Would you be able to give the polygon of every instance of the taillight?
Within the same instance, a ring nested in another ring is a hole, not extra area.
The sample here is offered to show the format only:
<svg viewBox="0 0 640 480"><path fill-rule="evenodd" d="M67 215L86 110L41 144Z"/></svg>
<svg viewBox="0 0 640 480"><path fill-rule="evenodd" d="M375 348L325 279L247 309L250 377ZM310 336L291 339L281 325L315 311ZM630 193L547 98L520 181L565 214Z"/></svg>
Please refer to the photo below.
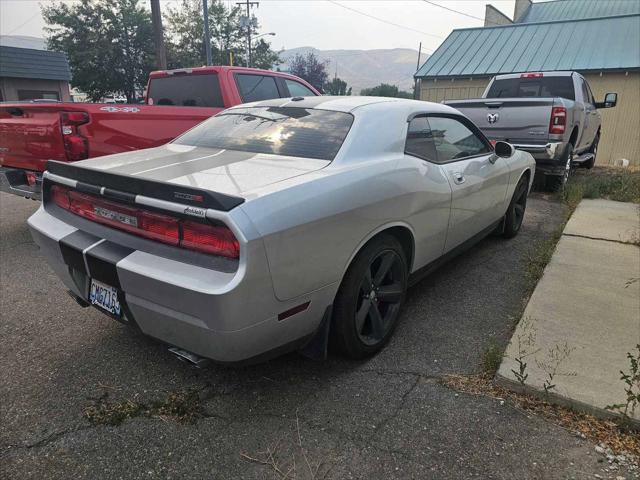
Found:
<svg viewBox="0 0 640 480"><path fill-rule="evenodd" d="M554 134L561 134L565 133L567 112L565 107L552 107L551 116L550 122L549 133Z"/></svg>
<svg viewBox="0 0 640 480"><path fill-rule="evenodd" d="M198 223L119 204L90 195L71 190L54 184L51 188L51 199L58 207L90 220L149 239L195 251L232 258L239 258L239 243L231 230L225 226L217 226Z"/></svg>
<svg viewBox="0 0 640 480"><path fill-rule="evenodd" d="M26 176L27 184L32 187L36 185L37 181L37 177L35 172L26 172Z"/></svg>
<svg viewBox="0 0 640 480"><path fill-rule="evenodd" d="M233 233L228 228L220 226L213 226L187 221L182 222L182 238L180 244L183 248L234 258L238 258L239 244Z"/></svg>
<svg viewBox="0 0 640 480"><path fill-rule="evenodd" d="M86 159L89 155L87 139L79 133L78 126L89 123L89 115L85 112L61 112L60 115L63 138L66 156L68 161L76 161Z"/></svg>
<svg viewBox="0 0 640 480"><path fill-rule="evenodd" d="M536 73L524 73L520 75L520 78L540 78L544 76L543 73L539 72L534 72Z"/></svg>

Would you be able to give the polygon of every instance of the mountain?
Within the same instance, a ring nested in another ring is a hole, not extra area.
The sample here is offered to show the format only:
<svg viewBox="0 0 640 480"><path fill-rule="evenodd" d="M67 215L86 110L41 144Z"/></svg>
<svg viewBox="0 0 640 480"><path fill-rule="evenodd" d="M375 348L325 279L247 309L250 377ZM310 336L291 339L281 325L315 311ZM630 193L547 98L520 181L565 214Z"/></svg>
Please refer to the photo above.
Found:
<svg viewBox="0 0 640 480"><path fill-rule="evenodd" d="M417 50L404 48L364 50L321 50L311 47L301 47L282 51L280 57L284 63L279 66L281 70L288 70L288 61L298 53L305 55L311 51L322 60L328 61L328 70L330 80L338 70L336 75L353 88L353 95L359 94L361 89L368 88L384 83L395 85L401 90L412 91L413 87L413 74L415 73L418 54ZM424 63L428 58L428 54L422 53L420 64Z"/></svg>

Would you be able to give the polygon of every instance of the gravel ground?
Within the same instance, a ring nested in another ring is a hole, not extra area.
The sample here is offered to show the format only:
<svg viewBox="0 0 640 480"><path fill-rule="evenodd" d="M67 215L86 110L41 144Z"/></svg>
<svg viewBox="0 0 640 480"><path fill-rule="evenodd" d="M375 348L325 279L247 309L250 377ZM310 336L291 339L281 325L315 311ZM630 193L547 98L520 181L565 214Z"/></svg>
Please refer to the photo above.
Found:
<svg viewBox="0 0 640 480"><path fill-rule="evenodd" d="M407 478L519 478L524 479L609 478L602 455L595 452L593 444L535 416L527 416L498 399L465 395L442 386L438 379L448 373L479 373L483 351L492 338L505 347L530 290L525 275L528 254L537 242L550 237L563 218L565 207L538 194L532 196L521 235L510 241L490 237L411 289L399 328L385 350L369 361L353 362L333 356L325 362L311 362L294 353L257 366L238 368L214 366L200 371L178 361L161 345L91 309L82 309L70 299L30 238L25 220L37 207L37 203L0 193L0 313L0 456L3 478L146 479L160 478L243 479L281 478L296 463L287 478L374 479ZM99 402L165 403L177 392L194 391L200 415L193 422L181 422L169 415L139 415L116 426L94 425L84 416L87 408ZM242 454L267 463L252 461Z"/></svg>

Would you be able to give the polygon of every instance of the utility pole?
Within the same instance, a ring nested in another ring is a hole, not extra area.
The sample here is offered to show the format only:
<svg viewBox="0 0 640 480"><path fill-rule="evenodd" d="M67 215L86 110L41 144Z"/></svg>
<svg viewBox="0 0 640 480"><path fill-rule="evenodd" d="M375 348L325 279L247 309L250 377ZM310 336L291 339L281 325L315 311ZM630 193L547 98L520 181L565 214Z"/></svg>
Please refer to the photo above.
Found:
<svg viewBox="0 0 640 480"><path fill-rule="evenodd" d="M243 2L236 2L236 5L245 6L246 8L246 17L247 39L247 58L245 63L247 67L252 67L252 57L251 38L251 34L252 20L250 10L253 6L258 7L260 2L254 1L246 0Z"/></svg>
<svg viewBox="0 0 640 480"><path fill-rule="evenodd" d="M209 24L208 19L209 21L208 8L208 0L203 0L204 39L205 46L206 60L206 65L211 65L212 63L211 45L210 41Z"/></svg>
<svg viewBox="0 0 640 480"><path fill-rule="evenodd" d="M417 78L414 75L414 99L419 99L418 82ZM421 48L422 44L420 41L419 46L417 63L416 72L420 69L421 53Z"/></svg>
<svg viewBox="0 0 640 480"><path fill-rule="evenodd" d="M156 67L160 70L166 70L167 66L166 51L164 43L162 20L159 0L150 0L151 5L153 32L154 30L154 36L156 59Z"/></svg>

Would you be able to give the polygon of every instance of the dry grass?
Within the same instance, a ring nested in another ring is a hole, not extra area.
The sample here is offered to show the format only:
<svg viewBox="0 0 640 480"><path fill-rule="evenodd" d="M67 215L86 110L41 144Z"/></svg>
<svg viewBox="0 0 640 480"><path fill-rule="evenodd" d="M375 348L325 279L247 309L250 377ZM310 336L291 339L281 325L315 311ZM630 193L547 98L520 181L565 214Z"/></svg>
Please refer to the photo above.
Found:
<svg viewBox="0 0 640 480"><path fill-rule="evenodd" d="M623 168L609 167L596 167L591 170L578 169L570 179L562 193L563 199L573 210L583 198L592 199L600 198L623 202L640 203L640 167Z"/></svg>
<svg viewBox="0 0 640 480"><path fill-rule="evenodd" d="M584 413L580 413L564 407L549 403L533 396L513 392L497 385L486 375L465 376L461 375L449 375L442 380L445 385L455 390L469 394L486 396L507 401L516 408L524 412L536 414L572 432L597 443L604 443L616 454L633 455L637 462L640 457L640 433L626 428L611 420L604 420Z"/></svg>
<svg viewBox="0 0 640 480"><path fill-rule="evenodd" d="M119 425L126 420L135 417L151 417L165 419L170 419L185 423L191 423L201 416L201 408L198 393L194 391L171 392L166 399L154 403L148 406L142 403L131 400L126 400L118 402L107 402L105 395L93 404L85 409L85 416L93 425Z"/></svg>
<svg viewBox="0 0 640 480"><path fill-rule="evenodd" d="M316 461L311 458L306 448L304 447L300 430L300 424L297 412L296 411L295 426L295 435L291 435L288 442L280 438L274 443L262 451L252 454L241 452L240 455L244 460L266 466L276 474L279 480L300 480L304 479L315 480L320 480L326 477L331 470L331 466L321 459Z"/></svg>

